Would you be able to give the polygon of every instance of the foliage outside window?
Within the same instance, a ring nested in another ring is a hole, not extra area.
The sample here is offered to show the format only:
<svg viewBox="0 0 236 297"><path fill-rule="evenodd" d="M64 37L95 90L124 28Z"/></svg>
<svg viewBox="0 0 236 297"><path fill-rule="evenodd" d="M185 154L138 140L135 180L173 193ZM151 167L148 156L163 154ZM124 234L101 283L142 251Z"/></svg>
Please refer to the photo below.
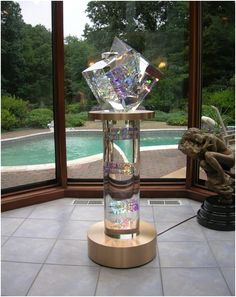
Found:
<svg viewBox="0 0 236 297"><path fill-rule="evenodd" d="M215 121L215 126L207 127L203 121L202 124L202 128L221 137L225 137L220 117L222 117L224 127L229 130L235 130L234 125L235 127L235 2L231 1L207 1L202 3L202 116L209 117ZM200 179L206 180L206 177L200 169ZM215 108L215 107L219 110L219 114Z"/></svg>
<svg viewBox="0 0 236 297"><path fill-rule="evenodd" d="M156 114L153 122L149 124L149 128L166 127L170 129L174 127L186 127L187 123L188 69L188 2L163 1L92 1L88 3L85 13L88 16L90 23L85 25L83 37L79 38L75 36L65 36L65 96L67 113L72 117L79 117L83 112L98 108L98 104L82 76L82 71L87 68L90 64L100 60L102 52L109 51L114 37L117 36L150 60L153 65L161 70L164 75L157 85L145 99L141 107L150 110L154 110ZM85 177L82 171L71 168L70 163L68 163L68 178L81 178ZM149 178L161 177L161 172L157 177L150 167L142 177ZM179 159L181 159L181 166L185 167L185 157L179 153ZM102 167L99 174L93 171L93 178L102 177ZM141 128L146 129L145 123L141 123ZM64 24L68 21L66 14L64 17ZM92 163L90 169L92 173L93 168ZM185 172L179 177L185 177ZM154 159L151 163L157 163Z"/></svg>
<svg viewBox="0 0 236 297"><path fill-rule="evenodd" d="M27 163L31 156L28 156L31 136L26 138L25 137L39 132L43 133L49 131L47 126L53 119L53 97L52 74L52 50L51 31L42 25L33 26L26 23L23 18L20 4L12 1L2 1L1 4L1 73L1 92L2 96L1 101L2 161L2 188L8 188L49 180L55 179L55 164L54 141L53 133L51 133L49 141L51 156L47 163L51 163L51 171L47 173L36 168L31 167L31 172L26 168L19 167L19 161L22 166L41 164L37 157L38 152L37 150L32 148L30 153L35 155L35 162ZM26 159L14 162L16 157L20 150L18 146L22 146L22 156ZM41 138L40 137L38 149L40 151L43 147L40 149ZM18 140L13 139L18 136ZM8 164L8 160L13 160L9 163ZM32 143L36 140L32 139Z"/></svg>
<svg viewBox="0 0 236 297"><path fill-rule="evenodd" d="M208 113L207 106L215 105L221 113L225 121L226 125L235 125L235 114L234 105L235 94L234 90L235 82L235 3L232 1L216 2L212 2L203 2L203 20L202 27L203 33L202 48L202 81L203 112Z"/></svg>

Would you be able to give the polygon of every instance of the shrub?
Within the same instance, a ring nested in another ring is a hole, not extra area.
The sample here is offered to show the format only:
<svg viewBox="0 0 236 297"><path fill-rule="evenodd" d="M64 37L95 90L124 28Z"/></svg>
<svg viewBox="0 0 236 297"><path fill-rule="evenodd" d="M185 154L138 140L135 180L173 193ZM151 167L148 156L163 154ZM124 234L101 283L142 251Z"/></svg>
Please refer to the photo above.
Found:
<svg viewBox="0 0 236 297"><path fill-rule="evenodd" d="M80 119L85 121L88 120L88 113L86 112L80 112L79 115Z"/></svg>
<svg viewBox="0 0 236 297"><path fill-rule="evenodd" d="M10 115L6 117L10 118L8 117L11 115L12 120L14 117L14 121L8 121L14 123L14 127L13 126L8 128L8 130L17 127L23 127L25 123L25 119L28 111L28 102L23 100L22 99L10 96L3 96L2 99L1 105L3 109L8 111ZM7 114L5 111L5 115Z"/></svg>
<svg viewBox="0 0 236 297"><path fill-rule="evenodd" d="M75 114L80 113L82 111L80 103L72 103L74 104L70 104L66 106L66 113L70 113Z"/></svg>
<svg viewBox="0 0 236 297"><path fill-rule="evenodd" d="M235 93L233 88L229 87L223 90L213 91L212 92L210 88L206 89L203 90L203 100L204 104L210 107L212 105L216 106L219 110L221 115L224 120L225 124L234 124L235 116Z"/></svg>
<svg viewBox="0 0 236 297"><path fill-rule="evenodd" d="M212 118L217 124L219 128L221 125L219 117L214 109L210 106L206 105L202 105L202 116L206 116ZM234 118L233 118L228 114L224 114L220 113L222 119L225 126L230 125L234 125Z"/></svg>
<svg viewBox="0 0 236 297"><path fill-rule="evenodd" d="M66 114L66 127L79 127L84 125L85 121L83 118L81 118L80 114Z"/></svg>
<svg viewBox="0 0 236 297"><path fill-rule="evenodd" d="M1 128L3 131L6 130L12 130L15 126L16 128L17 122L17 121L16 117L12 114L6 109L1 109Z"/></svg>
<svg viewBox="0 0 236 297"><path fill-rule="evenodd" d="M167 122L168 118L169 118L169 114L165 112L157 110L156 109L155 114L154 120L160 122Z"/></svg>
<svg viewBox="0 0 236 297"><path fill-rule="evenodd" d="M37 108L39 109L35 109L30 112L26 120L26 123L28 127L37 128L46 128L48 123L52 121L53 117L53 113L50 109L44 108Z"/></svg>
<svg viewBox="0 0 236 297"><path fill-rule="evenodd" d="M167 124L172 125L176 125L183 126L187 125L187 115L186 113L182 111L178 111L178 112L171 113L170 112L169 117L167 121Z"/></svg>

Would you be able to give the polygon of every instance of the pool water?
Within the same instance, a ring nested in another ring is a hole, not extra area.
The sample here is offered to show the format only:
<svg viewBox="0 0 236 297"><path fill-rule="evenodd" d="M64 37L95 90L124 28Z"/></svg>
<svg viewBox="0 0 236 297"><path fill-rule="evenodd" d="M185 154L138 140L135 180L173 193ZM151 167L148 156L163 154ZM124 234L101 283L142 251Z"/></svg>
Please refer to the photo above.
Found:
<svg viewBox="0 0 236 297"><path fill-rule="evenodd" d="M51 163L55 163L55 151L53 134L46 134L32 137L18 139L5 142L2 142L1 159L2 166L34 165ZM86 132L81 133L71 132L67 134L66 140L67 154L67 160L73 160L84 157L95 155L103 152L103 147L102 132ZM167 131L163 130L161 131L155 131L141 132L140 143L141 147L164 145L169 145L178 144L179 141L184 131L182 130ZM116 143L121 149L125 150L125 141L120 141Z"/></svg>

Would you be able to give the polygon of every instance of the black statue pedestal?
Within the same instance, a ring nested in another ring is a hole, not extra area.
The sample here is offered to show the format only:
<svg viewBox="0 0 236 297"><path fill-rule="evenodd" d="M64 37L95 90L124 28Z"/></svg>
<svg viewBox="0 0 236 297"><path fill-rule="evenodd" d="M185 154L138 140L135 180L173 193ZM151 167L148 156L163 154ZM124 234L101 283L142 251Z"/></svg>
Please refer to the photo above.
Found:
<svg viewBox="0 0 236 297"><path fill-rule="evenodd" d="M235 207L234 200L232 204L228 205L223 205L218 202L218 200L219 196L211 196L206 199L202 204L202 205L197 214L197 220L199 224L210 229L218 230L223 231L234 231L235 229Z"/></svg>

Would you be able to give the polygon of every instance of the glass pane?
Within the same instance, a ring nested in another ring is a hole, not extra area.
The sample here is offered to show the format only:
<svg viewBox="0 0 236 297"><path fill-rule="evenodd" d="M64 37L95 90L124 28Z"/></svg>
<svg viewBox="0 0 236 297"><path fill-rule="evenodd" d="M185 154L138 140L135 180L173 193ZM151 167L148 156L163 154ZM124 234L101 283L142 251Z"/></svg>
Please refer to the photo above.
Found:
<svg viewBox="0 0 236 297"><path fill-rule="evenodd" d="M202 87L202 108L201 127L205 132L214 134L225 142L225 144L232 148L234 147L235 123L235 2L231 1L203 1L202 4ZM201 167L199 170L199 182L204 184L207 176Z"/></svg>
<svg viewBox="0 0 236 297"><path fill-rule="evenodd" d="M68 178L87 178L91 179L103 177L102 166L103 143L102 136L102 123L98 121L87 121L87 111L99 109L99 105L82 76L82 71L94 63L101 60L101 54L110 50L114 37L118 37L140 53L162 72L163 76L150 93L144 100L139 109L155 110L155 118L151 121L141 121L141 178L186 178L186 156L178 150L178 143L187 125L188 50L188 2L176 1L95 1L88 2L82 1L83 5L72 1L64 1L65 63L65 88L67 131L67 144Z"/></svg>
<svg viewBox="0 0 236 297"><path fill-rule="evenodd" d="M1 109L2 129L1 152L2 161L1 165L2 175L2 189L8 189L14 187L55 179L55 156L53 124L53 101L52 66L51 16L51 2L21 1L17 2L9 1L1 1L1 38L2 68L1 84L2 92Z"/></svg>

